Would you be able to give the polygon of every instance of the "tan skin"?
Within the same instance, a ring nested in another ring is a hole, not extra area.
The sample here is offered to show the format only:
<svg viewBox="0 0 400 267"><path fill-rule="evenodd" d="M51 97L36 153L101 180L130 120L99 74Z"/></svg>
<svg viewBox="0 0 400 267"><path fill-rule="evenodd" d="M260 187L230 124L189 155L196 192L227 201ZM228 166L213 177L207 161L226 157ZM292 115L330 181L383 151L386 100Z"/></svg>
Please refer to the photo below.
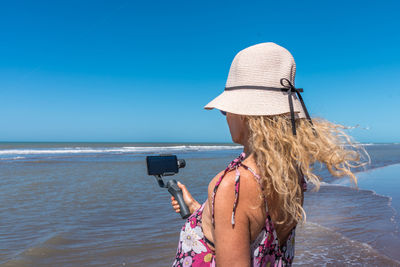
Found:
<svg viewBox="0 0 400 267"><path fill-rule="evenodd" d="M235 225L233 228L231 224L232 209L235 197L234 190L235 170L226 174L219 187L215 199L214 216L215 214L215 229L212 225L211 218L211 200L212 194L215 184L224 171L219 172L210 182L208 188L208 198L202 216L202 226L204 234L207 238L215 244L215 248L210 246L211 250L215 251L217 266L250 266L250 245L256 238L264 226L266 218L266 208L263 200L256 196L261 196L262 194L260 187L252 173L239 166L240 178L240 190L239 199L235 215ZM229 127L233 142L243 145L245 154L249 155L243 160L243 164L251 168L257 173L259 172L248 142L249 133L243 116L231 113L227 113L226 117ZM291 230L297 224L293 223L275 224L278 238L279 244L283 244L286 240ZM273 222L282 219L282 211L279 207L278 201L272 197L267 198L269 212ZM183 191L184 200L192 213L201 206L191 195L183 184L178 183L178 185ZM171 196L171 203L175 211L179 214L180 210L177 201Z"/></svg>

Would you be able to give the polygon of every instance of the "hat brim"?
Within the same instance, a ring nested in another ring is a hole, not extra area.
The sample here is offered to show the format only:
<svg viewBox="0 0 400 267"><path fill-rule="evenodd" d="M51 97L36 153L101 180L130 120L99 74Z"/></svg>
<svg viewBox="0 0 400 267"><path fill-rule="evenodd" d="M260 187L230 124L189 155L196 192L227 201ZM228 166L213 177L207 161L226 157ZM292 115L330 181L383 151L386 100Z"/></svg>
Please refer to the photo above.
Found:
<svg viewBox="0 0 400 267"><path fill-rule="evenodd" d="M283 92L269 90L247 89L239 89L235 90L226 90L211 101L203 108L210 110L214 108L231 113L245 115L276 115L290 113L289 101L287 92ZM306 117L299 100L296 95L293 94L293 103L294 111L299 118L304 118Z"/></svg>

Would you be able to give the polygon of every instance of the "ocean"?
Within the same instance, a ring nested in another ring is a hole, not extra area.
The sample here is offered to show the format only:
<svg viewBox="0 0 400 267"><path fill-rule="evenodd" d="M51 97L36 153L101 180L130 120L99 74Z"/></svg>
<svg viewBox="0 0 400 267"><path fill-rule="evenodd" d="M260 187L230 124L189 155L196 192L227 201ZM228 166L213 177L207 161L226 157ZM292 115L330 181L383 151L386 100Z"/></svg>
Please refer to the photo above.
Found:
<svg viewBox="0 0 400 267"><path fill-rule="evenodd" d="M180 229L184 222L170 205L170 195L165 189L158 187L155 178L146 174L145 156L163 153L171 153L186 161L186 167L180 170L173 178L184 183L195 198L201 203L206 200L208 182L242 152L242 147L233 144L131 143L0 143L0 266L171 266L175 255ZM325 179L318 192L306 191L304 205L307 215L307 222L297 227L294 266L400 266L400 217L400 144L371 144L364 144L371 158L371 163L367 168L357 171L358 185L357 189L345 178L333 179L324 167L317 172Z"/></svg>

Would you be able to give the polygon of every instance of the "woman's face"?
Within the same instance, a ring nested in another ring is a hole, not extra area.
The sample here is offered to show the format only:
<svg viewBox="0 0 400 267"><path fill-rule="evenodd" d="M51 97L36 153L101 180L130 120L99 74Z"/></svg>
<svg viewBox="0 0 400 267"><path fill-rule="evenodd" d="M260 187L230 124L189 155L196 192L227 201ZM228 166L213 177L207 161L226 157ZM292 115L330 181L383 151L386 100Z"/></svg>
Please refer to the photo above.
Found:
<svg viewBox="0 0 400 267"><path fill-rule="evenodd" d="M245 120L243 116L227 112L226 115L226 119L229 126L230 131L232 139L233 142L236 143L244 145L244 141L247 136L247 126L245 122Z"/></svg>

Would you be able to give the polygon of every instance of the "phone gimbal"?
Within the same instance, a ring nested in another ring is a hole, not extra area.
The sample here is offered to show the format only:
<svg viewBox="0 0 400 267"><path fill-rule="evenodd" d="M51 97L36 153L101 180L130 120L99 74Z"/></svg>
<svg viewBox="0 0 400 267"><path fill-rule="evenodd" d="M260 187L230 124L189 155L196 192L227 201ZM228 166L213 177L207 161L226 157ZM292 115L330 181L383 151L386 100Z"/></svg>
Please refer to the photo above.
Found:
<svg viewBox="0 0 400 267"><path fill-rule="evenodd" d="M178 173L179 168L185 168L186 164L185 160L182 159L178 160L176 156L171 154L165 155L153 156L147 156L146 158L148 174L150 175L154 175L158 183L161 188L167 188L169 193L177 200L180 207L180 214L183 219L188 218L191 214L188 208L183 199L183 195L182 190L178 187L176 179L171 179L165 184L162 178L164 176L171 176Z"/></svg>

